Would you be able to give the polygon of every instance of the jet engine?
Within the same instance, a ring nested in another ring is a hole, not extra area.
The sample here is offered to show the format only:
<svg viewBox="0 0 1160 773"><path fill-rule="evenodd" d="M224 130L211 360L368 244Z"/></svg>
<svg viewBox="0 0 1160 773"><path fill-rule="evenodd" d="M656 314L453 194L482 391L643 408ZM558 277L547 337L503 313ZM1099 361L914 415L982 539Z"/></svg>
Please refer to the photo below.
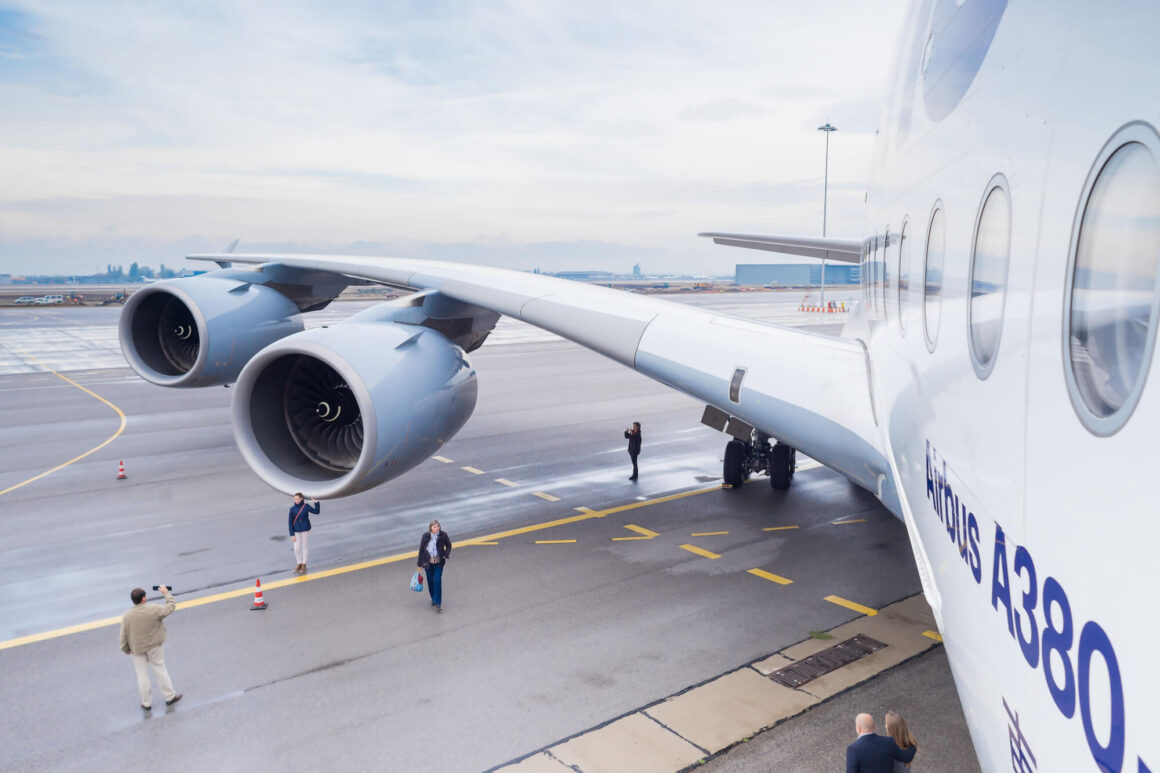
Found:
<svg viewBox="0 0 1160 773"><path fill-rule="evenodd" d="M155 283L134 292L126 303L119 320L119 338L125 358L138 374L155 384L172 387L203 387L233 382L253 354L275 341L304 329L298 306L289 298L271 287L246 281L230 275L209 274Z"/></svg>
<svg viewBox="0 0 1160 773"><path fill-rule="evenodd" d="M301 491L318 498L343 496L372 488L407 471L433 454L464 425L474 409L477 395L476 375L462 348L430 328L391 322L361 323L354 319L333 327L313 329L284 338L260 351L244 368L235 385L231 404L236 443L252 469L272 487L286 493Z"/></svg>

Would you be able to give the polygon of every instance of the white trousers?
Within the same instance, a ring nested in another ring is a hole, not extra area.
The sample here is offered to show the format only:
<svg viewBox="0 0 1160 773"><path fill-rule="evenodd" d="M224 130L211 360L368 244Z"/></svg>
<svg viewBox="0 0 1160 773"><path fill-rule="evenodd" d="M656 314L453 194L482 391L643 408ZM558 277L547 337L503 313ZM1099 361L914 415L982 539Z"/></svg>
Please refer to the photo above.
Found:
<svg viewBox="0 0 1160 773"><path fill-rule="evenodd" d="M149 677L149 670L152 670L162 694L166 701L171 700L176 694L164 662L163 645L160 645L143 654L131 654L135 666L141 702L142 706L151 706L152 698L152 689Z"/></svg>
<svg viewBox="0 0 1160 773"><path fill-rule="evenodd" d="M294 535L296 538L293 542L295 557L298 564L307 564L308 539L311 532L299 532Z"/></svg>

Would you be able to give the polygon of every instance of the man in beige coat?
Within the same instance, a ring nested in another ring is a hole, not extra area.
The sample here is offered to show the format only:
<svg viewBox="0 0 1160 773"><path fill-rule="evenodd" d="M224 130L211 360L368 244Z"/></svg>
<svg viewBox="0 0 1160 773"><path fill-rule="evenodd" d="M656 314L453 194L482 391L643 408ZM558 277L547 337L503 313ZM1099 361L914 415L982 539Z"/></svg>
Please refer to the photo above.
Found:
<svg viewBox="0 0 1160 773"><path fill-rule="evenodd" d="M165 598L165 605L145 604L146 591L138 587L130 592L134 606L123 615L120 633L120 647L123 652L132 656L136 671L142 710L151 711L152 690L148 670L152 669L167 705L173 705L183 696L175 692L164 662L163 645L167 637L163 620L175 610L176 602L167 586L157 586Z"/></svg>

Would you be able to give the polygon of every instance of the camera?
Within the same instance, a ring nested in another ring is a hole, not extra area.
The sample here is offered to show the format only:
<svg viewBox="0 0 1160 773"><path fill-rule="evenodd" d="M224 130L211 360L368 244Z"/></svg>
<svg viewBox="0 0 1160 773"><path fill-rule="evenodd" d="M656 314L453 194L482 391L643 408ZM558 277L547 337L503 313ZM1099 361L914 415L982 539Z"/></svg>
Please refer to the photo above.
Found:
<svg viewBox="0 0 1160 773"><path fill-rule="evenodd" d="M152 590L157 591L159 590L161 586L159 585L154 585L153 587L152 585ZM164 587L166 587L171 591L173 590L172 586L167 585Z"/></svg>

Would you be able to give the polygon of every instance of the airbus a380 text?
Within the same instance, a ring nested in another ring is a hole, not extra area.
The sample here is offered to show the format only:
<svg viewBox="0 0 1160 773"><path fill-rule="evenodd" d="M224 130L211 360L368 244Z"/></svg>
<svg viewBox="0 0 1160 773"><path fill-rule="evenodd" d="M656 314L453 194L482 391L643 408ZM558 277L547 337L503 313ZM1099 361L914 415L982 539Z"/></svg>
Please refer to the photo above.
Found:
<svg viewBox="0 0 1160 773"><path fill-rule="evenodd" d="M1151 474L1160 449L1160 384L1151 375L1160 305L1160 108L1153 96L1160 69L1153 41L1160 17L1136 4L1010 4L1000 0L918 0L909 12L885 105L867 198L866 236L856 239L707 233L720 243L861 264L862 301L839 339L738 319L659 300L537 275L454 263L350 256L211 254L222 270L147 286L130 297L121 319L121 344L132 367L155 384L177 387L235 383L232 410L238 447L257 474L280 491L337 497L379 485L425 460L462 427L474 408L477 378L468 358L503 314L529 322L587 346L707 403L704 421L729 433L723 477L738 485L750 472L766 472L775 488L790 487L798 449L873 492L906 524L925 593L938 621L976 749L985 770L1148 770L1157 763L1160 677L1151 591L1157 532ZM322 308L348 285L371 282L416 291L333 326L303 332L301 313Z"/></svg>

